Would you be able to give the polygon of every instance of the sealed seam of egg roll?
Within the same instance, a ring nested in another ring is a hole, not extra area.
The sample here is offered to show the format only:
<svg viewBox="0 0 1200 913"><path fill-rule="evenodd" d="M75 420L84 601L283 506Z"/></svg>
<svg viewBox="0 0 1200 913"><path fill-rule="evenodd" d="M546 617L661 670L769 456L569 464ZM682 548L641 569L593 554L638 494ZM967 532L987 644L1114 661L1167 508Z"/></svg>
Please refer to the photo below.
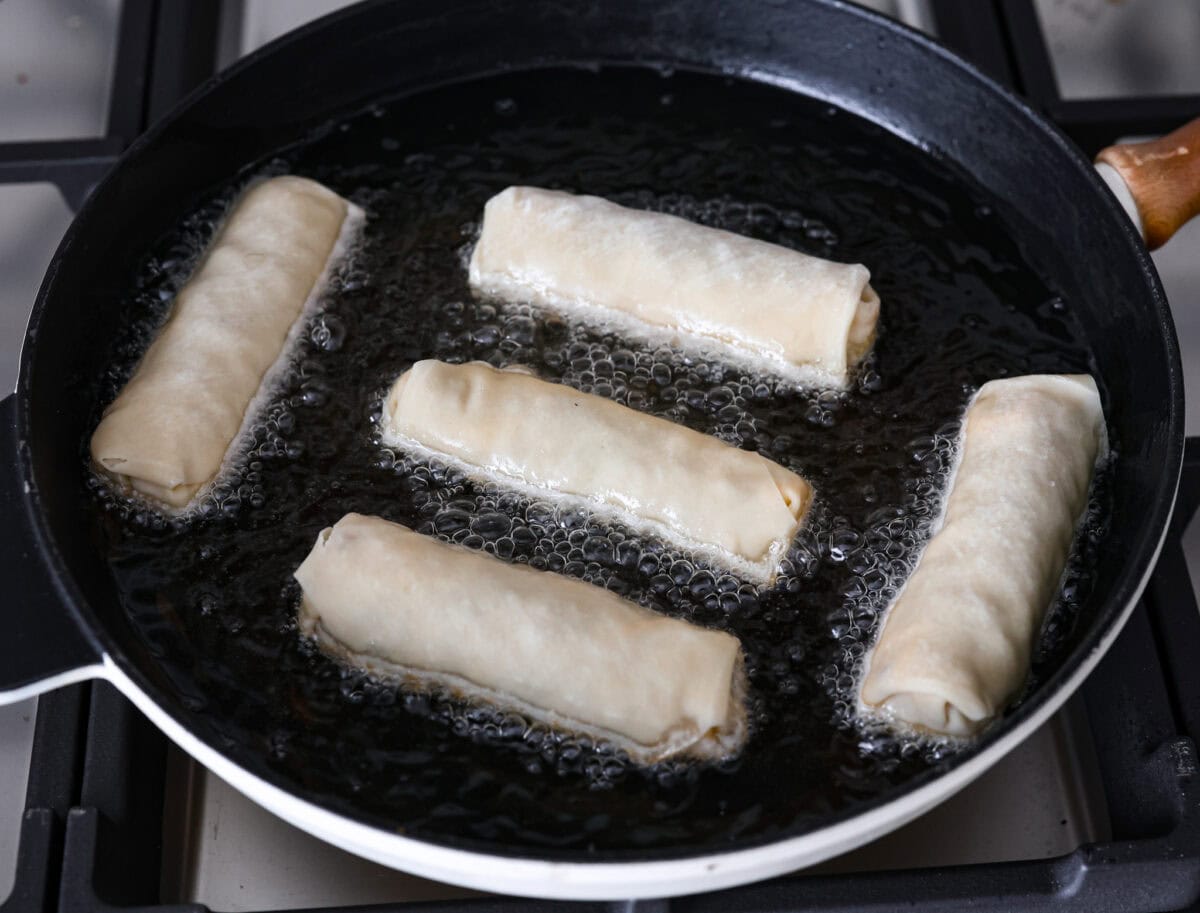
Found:
<svg viewBox="0 0 1200 913"><path fill-rule="evenodd" d="M745 737L744 686L740 644L733 636L660 615L594 585L438 541L379 518L350 514L320 533L311 552L295 573L303 592L299 618L301 630L337 658L383 677L409 679L524 713L550 725L613 740L636 760L649 763L680 752L704 759L734 755Z"/></svg>
<svg viewBox="0 0 1200 913"><path fill-rule="evenodd" d="M1107 455L1107 437L1099 394L1092 378L1085 375L1032 375L988 382L981 387L965 414L960 461L954 474L941 523L884 619L881 633L870 655L860 690L860 710L868 716L880 715L901 729L958 737L973 736L999 715L1025 682L1045 614L1057 596L1076 529L1086 509L1090 484L1097 461Z"/></svg>
<svg viewBox="0 0 1200 913"><path fill-rule="evenodd" d="M864 265L837 263L668 215L627 208L596 197L525 187L509 187L486 203L481 234L469 264L469 282L480 294L541 305L608 322L654 337L667 336L799 383L836 387L846 387L852 369L873 346L880 304Z"/></svg>
<svg viewBox="0 0 1200 913"><path fill-rule="evenodd" d="M424 450L480 475L538 497L572 498L631 527L646 529L755 581L769 581L809 509L813 490L803 478L757 453L742 450L710 436L596 396L512 370L498 370L482 363L455 365L430 360L418 362L395 382L385 401L382 428L386 445Z"/></svg>
<svg viewBox="0 0 1200 913"><path fill-rule="evenodd" d="M170 313L126 385L106 410L91 440L93 463L127 490L168 514L185 510L219 477L240 438L287 364L287 357L309 314L314 310L329 275L361 224L363 212L323 186L305 178L283 175L250 186L235 203L191 277L178 292Z"/></svg>

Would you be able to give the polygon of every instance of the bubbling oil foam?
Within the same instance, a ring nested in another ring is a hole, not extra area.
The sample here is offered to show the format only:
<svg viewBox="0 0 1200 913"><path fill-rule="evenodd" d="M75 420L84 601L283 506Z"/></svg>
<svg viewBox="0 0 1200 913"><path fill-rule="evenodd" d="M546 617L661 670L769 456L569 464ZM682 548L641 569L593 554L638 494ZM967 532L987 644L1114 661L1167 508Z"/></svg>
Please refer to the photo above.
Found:
<svg viewBox="0 0 1200 913"><path fill-rule="evenodd" d="M952 422L909 442L905 451L922 473L907 481L905 503L881 508L868 515L862 529L834 519L828 537L829 560L844 564L849 574L839 591L840 604L826 615L826 630L839 648L832 660L820 670L821 683L833 700L832 724L845 730L861 730L877 740L870 750L881 751L885 745L893 750L912 751L908 738L862 717L857 711L858 693L865 660L886 614L913 568L925 543L940 524L947 494L958 459L961 422ZM954 745L945 739L919 739L914 745L932 764Z"/></svg>

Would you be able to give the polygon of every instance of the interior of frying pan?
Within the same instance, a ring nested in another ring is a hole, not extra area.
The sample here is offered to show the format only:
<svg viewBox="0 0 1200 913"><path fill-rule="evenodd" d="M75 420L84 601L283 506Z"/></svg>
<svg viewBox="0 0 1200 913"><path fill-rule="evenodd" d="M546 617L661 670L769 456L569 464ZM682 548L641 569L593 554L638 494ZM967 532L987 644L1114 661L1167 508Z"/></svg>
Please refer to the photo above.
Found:
<svg viewBox="0 0 1200 913"><path fill-rule="evenodd" d="M957 765L1031 715L1085 659L1137 591L1167 519L1180 459L1180 384L1173 330L1147 257L1076 151L961 63L881 18L830 3L727 5L696 0L678 3L384 3L361 6L283 40L218 78L133 149L82 210L48 275L24 352L20 411L46 526L81 602L77 610L131 677L185 727L250 772L325 807L386 829L462 848L567 860L663 858L747 847L814 829L887 802ZM291 622L297 591L289 576L321 528L351 509L384 515L513 560L533 560L742 638L751 674L752 737L740 759L720 766L635 768L608 747L548 732L523 720L347 674L300 641ZM1038 371L1090 371L1099 378L1117 459L1097 489L1097 508L1038 653L1031 693L973 749L910 745L855 728L846 711L854 665L927 529L958 417L970 391L991 377ZM878 352L846 396L790 391L753 375L529 309L474 301L466 287L462 260L486 197L514 182L557 186L669 211L839 260L866 262L884 302ZM416 357L532 364L542 374L767 452L811 478L822 499L775 589L759 593L631 533L465 480L437 466L380 450L369 433L380 390ZM337 279L257 442L254 462L215 513L186 527L153 527L102 501L83 466L88 435L234 191L255 175L283 170L310 175L351 197L371 214L362 246Z"/></svg>

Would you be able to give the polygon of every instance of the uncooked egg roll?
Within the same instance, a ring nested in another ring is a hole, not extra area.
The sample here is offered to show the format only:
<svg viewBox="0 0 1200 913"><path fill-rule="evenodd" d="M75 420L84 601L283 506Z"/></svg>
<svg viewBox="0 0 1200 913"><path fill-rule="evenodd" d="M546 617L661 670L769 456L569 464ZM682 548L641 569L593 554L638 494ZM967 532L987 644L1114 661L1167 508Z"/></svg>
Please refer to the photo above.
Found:
<svg viewBox="0 0 1200 913"><path fill-rule="evenodd" d="M880 304L865 266L833 262L664 214L626 208L600 198L527 187L510 187L486 202L482 230L469 264L469 283L480 293L579 313L585 317L617 322L658 335L664 331L693 346L718 347L728 357L802 383L845 387L851 370L873 345Z"/></svg>
<svg viewBox="0 0 1200 913"><path fill-rule="evenodd" d="M613 739L638 760L653 761L680 752L706 757L724 757L736 751L745 732L740 644L733 636L660 615L591 584L502 560L425 536L380 518L349 514L320 533L311 552L294 574L304 591L299 615L301 630L342 660L387 677L408 677L521 712L559 727Z"/></svg>
<svg viewBox="0 0 1200 913"><path fill-rule="evenodd" d="M122 485L168 511L183 509L216 478L245 422L254 415L257 397L271 385L274 366L283 364L285 353L320 294L325 278L361 220L361 211L315 181L285 175L252 185L236 202L195 271L176 296L169 315L126 385L105 412L90 441L94 463Z"/></svg>
<svg viewBox="0 0 1200 913"><path fill-rule="evenodd" d="M395 382L385 401L382 430L387 444L424 448L468 470L540 496L574 497L630 526L646 528L755 580L769 580L809 508L813 493L806 480L757 453L741 450L720 440L605 399L512 370L498 370L482 363L455 365L430 360L418 362Z"/></svg>
<svg viewBox="0 0 1200 913"><path fill-rule="evenodd" d="M965 414L961 456L946 503L942 525L931 538L885 619L861 686L860 702L867 714L880 714L904 728L959 737L973 736L1002 711L1027 678L1035 642L1047 610L1055 600L1077 526L1086 507L1094 466L1107 449L1103 411L1095 382L1087 375L1032 375L988 382L981 387Z"/></svg>

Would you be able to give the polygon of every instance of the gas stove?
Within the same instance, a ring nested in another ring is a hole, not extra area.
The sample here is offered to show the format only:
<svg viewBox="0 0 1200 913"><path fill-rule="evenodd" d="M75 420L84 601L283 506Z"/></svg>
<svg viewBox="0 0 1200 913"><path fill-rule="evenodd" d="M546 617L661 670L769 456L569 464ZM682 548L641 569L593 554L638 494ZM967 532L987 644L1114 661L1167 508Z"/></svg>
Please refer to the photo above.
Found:
<svg viewBox="0 0 1200 913"><path fill-rule="evenodd" d="M1176 517L1150 587L1119 640L1079 694L1026 743L959 795L894 834L814 869L749 887L671 900L570 904L487 896L381 868L316 840L266 813L175 749L108 684L72 686L0 711L0 899L0 913L131 911L275 911L289 909L442 911L599 910L709 911L949 909L1135 911L1186 909L1200 903L1200 788L1194 739L1200 731L1200 617L1189 572L1200 567L1200 533L1189 529L1200 500L1200 439L1189 441ZM280 34L343 4L332 0L52 0L0 1L0 346L0 382L14 383L21 334L41 276L75 208L129 142L208 75ZM877 0L869 4L937 36L1049 115L1089 154L1118 139L1161 133L1200 113L1200 61L1192 51L1200 26L1200 7L1191 0L976 0ZM1155 255L1176 316L1189 391L1188 432L1200 435L1200 300L1200 226L1198 221Z"/></svg>

